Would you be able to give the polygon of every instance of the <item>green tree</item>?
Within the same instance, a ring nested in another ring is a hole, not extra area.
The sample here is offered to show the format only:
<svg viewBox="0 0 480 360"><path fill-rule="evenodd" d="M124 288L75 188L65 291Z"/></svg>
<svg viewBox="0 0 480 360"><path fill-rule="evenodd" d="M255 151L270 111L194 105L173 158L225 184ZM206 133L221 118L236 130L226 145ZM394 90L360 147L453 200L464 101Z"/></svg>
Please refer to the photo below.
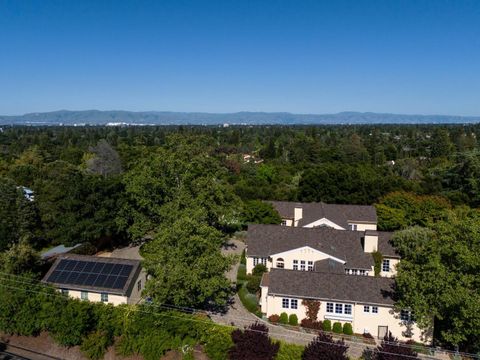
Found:
<svg viewBox="0 0 480 360"><path fill-rule="evenodd" d="M479 351L480 337L480 294L477 287L480 282L480 259L478 255L480 248L480 218L476 211L456 213L451 212L446 220L436 223L431 230L417 228L405 230L395 234L393 241L403 257L398 267L397 284L397 290L400 300L398 304L399 309L411 308L417 321L424 329L428 330L434 318L435 336L437 340L445 345L458 345L461 349L472 352Z"/></svg>
<svg viewBox="0 0 480 360"><path fill-rule="evenodd" d="M251 200L246 202L245 203L244 208L242 216L242 221L246 224L281 224L281 217L271 204L263 201L255 200Z"/></svg>
<svg viewBox="0 0 480 360"><path fill-rule="evenodd" d="M223 240L222 234L217 230L206 223L201 208L193 212L189 211L183 213L175 212L171 223L165 224L160 227L158 234L153 240L144 246L143 252L145 259L144 264L148 272L152 275L152 279L147 283L146 292L158 302L182 306L198 307L217 306L225 305L230 293L230 282L223 276L233 263L232 259L223 257L219 250Z"/></svg>

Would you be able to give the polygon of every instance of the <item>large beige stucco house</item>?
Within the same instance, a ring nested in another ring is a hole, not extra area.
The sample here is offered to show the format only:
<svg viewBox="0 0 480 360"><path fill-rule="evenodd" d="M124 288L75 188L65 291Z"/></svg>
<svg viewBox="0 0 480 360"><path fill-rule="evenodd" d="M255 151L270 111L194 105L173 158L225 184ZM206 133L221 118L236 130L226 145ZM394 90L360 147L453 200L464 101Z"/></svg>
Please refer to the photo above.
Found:
<svg viewBox="0 0 480 360"><path fill-rule="evenodd" d="M126 304L134 304L139 302L146 280L146 273L142 270L140 261L136 260L77 255L70 255L66 254L58 257L42 281L55 287L64 294L74 298L91 301L108 303L113 305Z"/></svg>
<svg viewBox="0 0 480 360"><path fill-rule="evenodd" d="M333 322L351 323L355 333L369 333L373 336L382 338L389 330L395 336L405 341L410 339L427 343L431 341L431 332L424 333L417 327L408 311L394 312L393 288L396 265L401 259L390 242L392 233L367 229L363 231L344 231L325 226L312 228L274 225L250 225L247 232L246 263L247 273L251 273L254 267L259 264L264 264L270 272L263 275L261 286L261 311L267 316L284 313L297 315L300 321L306 317L306 308L302 303L306 298L321 301L319 320L329 319ZM379 276L375 277L373 251L379 251L383 256Z"/></svg>
<svg viewBox="0 0 480 360"><path fill-rule="evenodd" d="M377 218L375 206L327 204L322 202L318 203L303 203L280 201L271 201L269 202L277 211L282 219L282 225L286 226L303 227L309 228L325 226L340 230L356 230L361 231L377 229Z"/></svg>
<svg viewBox="0 0 480 360"><path fill-rule="evenodd" d="M326 227L313 228L293 227L273 225L250 225L247 232L246 269L249 275L257 264L263 264L269 269L276 268L309 271L333 268L346 274L357 275L374 276L374 260L371 252L378 251L382 254L383 258L380 270L380 276L391 277L396 274L396 265L401 259L390 243L391 233L371 230L361 231L341 231Z"/></svg>
<svg viewBox="0 0 480 360"><path fill-rule="evenodd" d="M261 285L261 311L268 316L284 312L288 314L296 314L299 319L306 318L306 306L301 302L305 299L320 301L320 309L317 318L322 321L329 318L332 322L351 323L355 333L370 333L373 337L383 338L388 332L403 341L412 340L430 344L432 336L431 330L421 331L412 318L412 314L408 311L395 312L394 308L393 291L394 279L390 278L363 276L355 276L331 272L301 271L282 269L273 269L263 275Z"/></svg>

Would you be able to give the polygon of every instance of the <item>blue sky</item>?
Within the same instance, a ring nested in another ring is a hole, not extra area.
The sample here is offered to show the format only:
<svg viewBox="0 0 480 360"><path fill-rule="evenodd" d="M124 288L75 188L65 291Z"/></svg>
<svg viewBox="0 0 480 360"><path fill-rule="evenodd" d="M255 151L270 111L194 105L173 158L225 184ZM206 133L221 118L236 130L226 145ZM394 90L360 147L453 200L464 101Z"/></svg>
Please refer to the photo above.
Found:
<svg viewBox="0 0 480 360"><path fill-rule="evenodd" d="M480 115L480 1L445 0L315 1L303 0L173 1L0 0L0 114L16 114L64 109L106 109L227 112L244 111L285 111L299 113L330 113L342 111L363 111L428 114Z"/></svg>

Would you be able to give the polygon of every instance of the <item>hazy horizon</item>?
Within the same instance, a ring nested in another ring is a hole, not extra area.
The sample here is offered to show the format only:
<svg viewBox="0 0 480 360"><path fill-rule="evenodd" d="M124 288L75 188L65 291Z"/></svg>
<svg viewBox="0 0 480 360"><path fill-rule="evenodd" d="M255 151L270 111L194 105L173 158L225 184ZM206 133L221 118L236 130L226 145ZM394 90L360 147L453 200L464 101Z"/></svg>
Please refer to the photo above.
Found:
<svg viewBox="0 0 480 360"><path fill-rule="evenodd" d="M406 114L452 114L460 116L477 116L480 111L480 2L467 0L409 1L295 1L291 0L251 2L201 1L94 1L68 2L28 0L0 2L0 22L2 26L2 55L0 59L0 115L13 115L69 109L126 109L131 112L153 109L188 112L231 113L243 111L284 112L299 114L331 114L348 111Z"/></svg>

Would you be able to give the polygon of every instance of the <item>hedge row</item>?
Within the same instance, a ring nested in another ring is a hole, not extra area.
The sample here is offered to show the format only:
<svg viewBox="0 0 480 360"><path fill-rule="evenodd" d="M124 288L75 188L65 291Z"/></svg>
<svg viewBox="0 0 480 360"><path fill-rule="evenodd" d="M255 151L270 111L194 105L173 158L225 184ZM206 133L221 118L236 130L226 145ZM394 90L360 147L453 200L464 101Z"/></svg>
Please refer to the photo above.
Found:
<svg viewBox="0 0 480 360"><path fill-rule="evenodd" d="M211 360L224 360L232 342L229 329L217 326L206 317L169 311L161 311L153 305L130 306L126 305L114 306L71 299L48 287L38 284L30 284L22 283L17 280L0 280L0 331L9 334L15 334L27 336L35 336L46 330L59 345L68 347L78 345L89 359L102 359L109 346L115 345L117 353L124 356L139 354L147 360L155 359L170 350L192 347L196 344L202 344Z"/></svg>

